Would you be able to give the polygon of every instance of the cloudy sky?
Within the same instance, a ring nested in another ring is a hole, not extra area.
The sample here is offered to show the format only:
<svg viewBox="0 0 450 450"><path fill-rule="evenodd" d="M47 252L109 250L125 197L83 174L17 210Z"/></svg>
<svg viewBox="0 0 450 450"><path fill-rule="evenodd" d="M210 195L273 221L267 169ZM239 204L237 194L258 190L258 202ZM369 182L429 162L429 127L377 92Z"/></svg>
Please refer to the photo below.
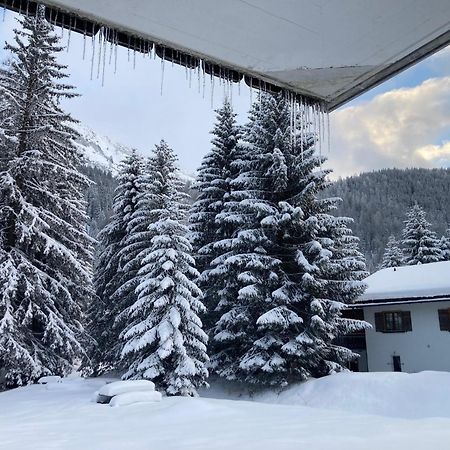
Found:
<svg viewBox="0 0 450 450"><path fill-rule="evenodd" d="M148 154L153 146L164 137L180 156L180 167L193 173L210 146L210 131L214 121L214 109L221 105L224 90L216 80L213 92L207 79L205 92L195 76L189 81L184 68L166 62L163 72L160 59L153 60L136 55L136 59L124 49L118 48L117 72L114 74L114 58L107 53L104 82L102 87L102 69L95 60L93 66L93 77L91 81L91 44L87 41L85 59L83 60L83 38L72 32L68 51L61 55L61 61L68 66L70 81L82 96L66 103L66 107L76 118L99 133ZM343 176L388 167L450 167L450 48L447 48L376 88L331 114L331 140L329 164L335 171L335 176ZM233 90L233 104L240 122L244 123L251 100L249 90L243 84L239 92L236 86ZM11 39L17 16L6 11L4 23L0 21L0 43ZM0 60L5 59L6 53L0 49ZM63 42L68 42L66 33Z"/></svg>

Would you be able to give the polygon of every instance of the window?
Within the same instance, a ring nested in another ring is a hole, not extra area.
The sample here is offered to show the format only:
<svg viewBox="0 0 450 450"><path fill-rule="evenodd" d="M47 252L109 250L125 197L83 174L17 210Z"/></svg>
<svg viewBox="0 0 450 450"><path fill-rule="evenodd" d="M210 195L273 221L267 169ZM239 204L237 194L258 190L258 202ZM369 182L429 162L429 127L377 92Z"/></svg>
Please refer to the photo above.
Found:
<svg viewBox="0 0 450 450"><path fill-rule="evenodd" d="M412 331L412 327L410 311L388 311L382 312L375 313L375 325L376 331L387 333L391 333Z"/></svg>
<svg viewBox="0 0 450 450"><path fill-rule="evenodd" d="M445 331L450 331L450 308L448 309L442 309L438 310L439 322L440 326L440 330Z"/></svg>

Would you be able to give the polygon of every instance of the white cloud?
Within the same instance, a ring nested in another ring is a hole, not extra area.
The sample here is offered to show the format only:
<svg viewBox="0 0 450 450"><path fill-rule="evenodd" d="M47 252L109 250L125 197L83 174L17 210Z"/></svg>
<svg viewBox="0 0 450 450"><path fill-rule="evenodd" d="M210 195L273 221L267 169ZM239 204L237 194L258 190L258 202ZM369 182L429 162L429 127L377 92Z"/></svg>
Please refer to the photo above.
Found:
<svg viewBox="0 0 450 450"><path fill-rule="evenodd" d="M428 79L416 87L398 89L377 96L366 103L341 109L331 115L332 127L332 151L329 165L335 169L335 174L343 176L364 171L390 167L437 167L450 165L450 142L444 142L444 137L450 137L450 77Z"/></svg>

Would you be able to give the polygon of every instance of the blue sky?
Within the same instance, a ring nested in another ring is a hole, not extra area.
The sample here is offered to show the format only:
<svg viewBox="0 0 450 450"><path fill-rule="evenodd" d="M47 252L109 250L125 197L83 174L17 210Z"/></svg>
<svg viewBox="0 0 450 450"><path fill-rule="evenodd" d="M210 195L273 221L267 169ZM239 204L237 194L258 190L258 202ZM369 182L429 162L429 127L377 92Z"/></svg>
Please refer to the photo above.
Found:
<svg viewBox="0 0 450 450"><path fill-rule="evenodd" d="M165 63L163 88L161 96L161 61L137 56L135 69L132 54L129 63L126 49L118 48L118 73L114 74L114 64L106 63L104 87L100 76L97 80L97 60L94 65L94 79L90 80L91 64L91 47L89 41L86 50L86 59L82 61L83 41L81 36L72 32L69 50L61 56L61 61L67 65L71 84L75 85L82 97L67 102L66 107L76 118L99 133L146 153L164 137L179 155L181 168L193 173L210 146L210 133L215 115L213 109L221 105L224 89L215 82L214 97L211 103L211 87L207 79L205 96L198 92L197 78L193 77L190 88L184 68ZM450 49L445 49L370 91L331 114L331 147L328 164L335 170L336 177L387 167L433 167L450 166ZM250 103L249 89L243 84L239 95L235 86L233 90L233 105L241 122L245 122ZM11 39L16 16L7 10L4 23L0 21L0 43ZM0 60L5 59L6 53L0 49ZM66 34L62 42L68 42Z"/></svg>

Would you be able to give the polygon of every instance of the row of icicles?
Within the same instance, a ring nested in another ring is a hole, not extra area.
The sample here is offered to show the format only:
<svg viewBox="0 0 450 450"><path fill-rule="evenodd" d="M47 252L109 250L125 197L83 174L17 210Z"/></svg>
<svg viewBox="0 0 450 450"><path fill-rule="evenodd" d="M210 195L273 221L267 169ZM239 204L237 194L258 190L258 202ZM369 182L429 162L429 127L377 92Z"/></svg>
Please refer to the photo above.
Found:
<svg viewBox="0 0 450 450"><path fill-rule="evenodd" d="M71 35L73 31L83 34L82 60L86 60L90 40L90 79L99 78L104 87L106 65L113 66L115 74L117 70L117 50L119 45L127 49L128 62L132 62L134 70L136 66L137 53L141 53L143 58L154 59L158 56L161 61L161 80L160 91L162 96L164 84L164 75L166 63L184 66L189 89L195 84L199 93L205 98L206 80L209 77L211 107L213 108L216 79L218 79L219 89L223 89L223 96L227 98L232 102L235 83L240 96L243 74L199 58L150 41L142 38L123 33L104 25L100 25L53 8L46 8L46 18L53 26L61 28L61 39L66 35L67 42L66 47L68 53L70 47ZM295 146L298 138L302 148L308 137L315 135L320 156L324 142L330 151L330 125L329 114L324 103L286 90L247 75L245 80L249 87L250 99L250 104L253 104L253 91L264 92L282 92L290 105L290 129L298 131L291 133L291 144ZM17 2L13 0L9 7L22 15L35 14L38 3L25 0L26 8L22 7L22 0L18 0L18 6L13 5ZM6 2L3 2L3 21L5 20Z"/></svg>

